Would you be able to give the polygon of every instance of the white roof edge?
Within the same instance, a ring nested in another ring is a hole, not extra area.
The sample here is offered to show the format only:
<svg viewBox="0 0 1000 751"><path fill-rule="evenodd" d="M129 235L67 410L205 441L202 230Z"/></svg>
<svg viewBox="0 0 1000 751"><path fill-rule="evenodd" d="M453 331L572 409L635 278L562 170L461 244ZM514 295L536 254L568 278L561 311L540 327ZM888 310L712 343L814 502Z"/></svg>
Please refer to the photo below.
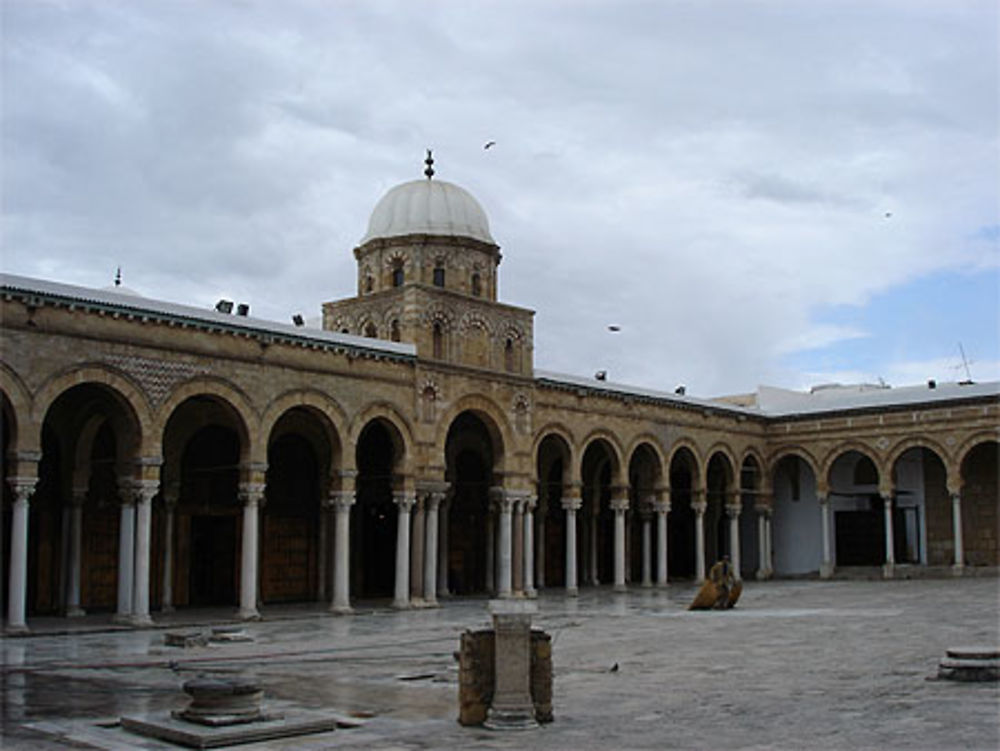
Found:
<svg viewBox="0 0 1000 751"><path fill-rule="evenodd" d="M793 408L769 409L742 407L724 402L642 388L606 381L599 381L584 377L536 369L535 378L555 381L566 385L583 387L629 395L666 400L694 407L702 407L734 414L772 418L783 418L879 408L894 408L993 396L1000 396L1000 382L992 382L969 384L939 384L933 389L926 386L898 387L851 394L849 399L806 405L800 403ZM803 401L807 401L810 395L803 393ZM786 392L797 394L801 393L782 389Z"/></svg>
<svg viewBox="0 0 1000 751"><path fill-rule="evenodd" d="M416 345L375 339L319 329L303 327L247 316L242 316L123 293L56 282L0 272L0 289L56 296L78 301L102 304L124 310L190 319L212 325L224 325L231 328L274 334L330 345L338 345L407 357L416 357Z"/></svg>

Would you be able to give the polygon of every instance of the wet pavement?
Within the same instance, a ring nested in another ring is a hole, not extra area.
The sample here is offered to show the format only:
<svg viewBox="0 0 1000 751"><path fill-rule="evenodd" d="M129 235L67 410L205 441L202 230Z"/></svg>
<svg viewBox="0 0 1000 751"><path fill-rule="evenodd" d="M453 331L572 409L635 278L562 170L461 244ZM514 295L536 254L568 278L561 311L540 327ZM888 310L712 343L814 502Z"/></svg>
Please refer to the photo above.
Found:
<svg viewBox="0 0 1000 751"><path fill-rule="evenodd" d="M166 632L200 630L229 619L229 612L176 612L152 630L119 629L102 617L36 622L33 637L2 639L1 747L5 749L93 748L107 750L180 748L128 733L116 725L120 715L158 714L183 707L182 681L199 674L251 673L263 681L268 705L330 710L345 716L370 715L363 726L329 733L232 747L249 751L264 749L623 749L630 748L995 749L1000 747L1000 684L931 681L948 646L1000 644L1000 591L996 577L894 581L750 581L736 610L692 613L685 609L695 590L690 584L616 594L607 589L582 589L579 599L543 591L535 623L553 636L555 723L533 730L507 733L458 726L456 651L461 631L489 625L486 599L449 600L442 608L397 612L376 603L349 616L333 616L313 607L265 609L265 620L245 625L253 641L174 647L164 645Z"/></svg>

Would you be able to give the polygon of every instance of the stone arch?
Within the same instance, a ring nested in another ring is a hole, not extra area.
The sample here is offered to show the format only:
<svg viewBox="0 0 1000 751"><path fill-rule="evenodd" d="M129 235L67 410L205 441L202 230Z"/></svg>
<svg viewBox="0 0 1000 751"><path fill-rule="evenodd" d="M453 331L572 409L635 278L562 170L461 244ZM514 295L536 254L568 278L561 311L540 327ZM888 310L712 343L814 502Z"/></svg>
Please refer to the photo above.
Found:
<svg viewBox="0 0 1000 751"><path fill-rule="evenodd" d="M817 479L820 477L819 464L811 452L801 446L793 445L785 445L777 448L769 454L766 463L762 466L767 484L766 489L771 487L775 470L780 462L789 456L795 456L802 460L809 468Z"/></svg>
<svg viewBox="0 0 1000 751"><path fill-rule="evenodd" d="M192 397L199 396L211 397L232 411L238 419L237 428L242 445L243 461L247 461L254 453L254 447L260 442L259 417L250 397L233 382L214 376L197 376L182 383L173 390L158 410L156 420L157 431L150 436L150 441L156 441L157 456L162 449L163 435L172 416L180 405Z"/></svg>
<svg viewBox="0 0 1000 751"><path fill-rule="evenodd" d="M442 417L439 423L435 443L435 454L441 457L445 457L447 437L452 424L459 415L466 411L471 412L481 419L489 432L494 445L494 472L505 472L507 464L507 456L514 450L515 444L511 428L504 411L490 398L477 394L469 394L455 401Z"/></svg>
<svg viewBox="0 0 1000 751"><path fill-rule="evenodd" d="M762 478L766 466L767 466L762 453L755 447L751 446L746 448L739 456L740 461L738 466L742 468L746 463L748 459L753 459L756 463L758 469Z"/></svg>
<svg viewBox="0 0 1000 751"><path fill-rule="evenodd" d="M660 473L661 479L667 465L666 453L662 445L657 437L650 433L645 432L633 437L623 455L632 458L637 450L642 446L646 446L653 454L659 464Z"/></svg>
<svg viewBox="0 0 1000 751"><path fill-rule="evenodd" d="M728 479L730 486L735 479L739 465L736 461L735 454L729 445L721 441L713 444L704 454L705 458L703 465L703 473L701 479L704 488L707 486L707 474L712 460L718 455L724 457L729 471Z"/></svg>
<svg viewBox="0 0 1000 751"><path fill-rule="evenodd" d="M49 377L36 393L33 404L32 421L40 426L53 403L64 393L74 386L91 383L103 386L131 413L139 428L139 440L144 444L154 433L154 424L150 401L139 384L127 374L115 368L100 364L86 364L81 366L68 369ZM143 444L142 455L158 455L147 451Z"/></svg>
<svg viewBox="0 0 1000 751"><path fill-rule="evenodd" d="M350 446L356 446L365 427L374 420L380 420L394 428L390 432L398 454L397 467L400 472L408 476L412 475L411 466L414 457L413 446L413 429L409 420L391 403L384 401L370 403L353 418L348 434ZM348 450L343 456L345 469L354 469L354 458Z"/></svg>
<svg viewBox="0 0 1000 751"><path fill-rule="evenodd" d="M283 393L274 398L264 409L260 422L260 434L265 437L270 436L273 429L282 416L289 410L298 407L304 408L320 416L322 425L326 428L331 445L335 447L341 454L343 450L343 441L348 435L349 422L345 412L338 402L325 393L315 389L295 389ZM254 461L266 461L266 446L255 446ZM340 464L342 456L331 457L336 466Z"/></svg>
<svg viewBox="0 0 1000 751"><path fill-rule="evenodd" d="M960 469L960 491L962 524L964 543L964 564L976 566L985 565L995 566L1000 564L1000 544L997 539L996 531L1000 522L1000 450L1000 442L997 435L984 431L971 436L962 446Z"/></svg>
<svg viewBox="0 0 1000 751"><path fill-rule="evenodd" d="M549 422L539 430L535 434L531 449L531 455L537 458L539 449L543 441L551 435L559 436L565 444L569 453L568 457L570 466L575 466L576 460L575 450L576 444L572 431L564 424L560 422Z"/></svg>
<svg viewBox="0 0 1000 751"><path fill-rule="evenodd" d="M0 394L3 398L4 408L8 415L9 427L13 434L9 436L9 451L25 450L37 450L40 446L40 425L32 421L32 401L30 393L20 376L5 364L0 362Z"/></svg>
<svg viewBox="0 0 1000 751"><path fill-rule="evenodd" d="M980 431L972 434L962 442L954 453L954 462L956 467L960 468L967 458L969 453L980 444L990 442L1000 442L1000 429Z"/></svg>
<svg viewBox="0 0 1000 751"><path fill-rule="evenodd" d="M860 441L851 440L840 443L826 454L822 462L820 474L817 474L818 488L822 490L830 487L830 473L835 463L843 456L851 452L855 452L869 459L874 465L878 475L880 489L888 489L889 473L878 451L871 446Z"/></svg>
<svg viewBox="0 0 1000 751"><path fill-rule="evenodd" d="M612 486L626 486L626 479L623 475L624 471L624 454L622 446L617 436L606 428L595 428L586 435L580 443L580 449L577 453L578 461L574 474L575 478L580 478L582 473L582 465L584 456L589 447L598 442L602 442L609 446L613 465L611 479Z"/></svg>
<svg viewBox="0 0 1000 751"><path fill-rule="evenodd" d="M696 481L700 482L703 475L703 468L704 462L696 443L691 439L686 437L682 437L673 442L669 452L667 466L669 471L675 460L682 450L686 450L691 455L693 467L691 467L692 481ZM699 488L692 488L696 490Z"/></svg>

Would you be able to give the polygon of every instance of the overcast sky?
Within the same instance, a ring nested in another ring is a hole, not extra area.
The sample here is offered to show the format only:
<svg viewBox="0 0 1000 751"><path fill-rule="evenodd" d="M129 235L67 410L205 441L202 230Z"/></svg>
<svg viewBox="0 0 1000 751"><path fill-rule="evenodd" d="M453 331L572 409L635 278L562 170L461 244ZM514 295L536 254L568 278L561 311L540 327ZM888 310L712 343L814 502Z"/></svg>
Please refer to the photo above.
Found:
<svg viewBox="0 0 1000 751"><path fill-rule="evenodd" d="M660 2L168 2L2 1L2 271L85 285L106 287L120 264L126 285L147 296L210 308L220 296L250 303L256 316L285 321L295 312L317 317L321 302L355 295L355 248L377 200L396 183L421 177L424 148L434 148L437 177L466 187L483 204L502 252L500 299L535 310L535 367L587 376L606 368L611 380L705 396L750 391L762 383L801 389L822 382L886 381L895 385L964 378L960 341L976 381L999 379L1000 220L998 216L998 12L995 0Z"/></svg>

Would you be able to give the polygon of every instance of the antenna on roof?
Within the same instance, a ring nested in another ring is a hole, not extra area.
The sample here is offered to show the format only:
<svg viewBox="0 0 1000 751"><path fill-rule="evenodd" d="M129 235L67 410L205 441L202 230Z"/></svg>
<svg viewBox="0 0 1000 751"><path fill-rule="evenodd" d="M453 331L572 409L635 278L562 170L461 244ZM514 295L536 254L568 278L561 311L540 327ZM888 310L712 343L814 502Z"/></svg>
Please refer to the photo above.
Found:
<svg viewBox="0 0 1000 751"><path fill-rule="evenodd" d="M962 343L959 340L958 345L962 359L962 365L964 368L966 375L967 383L971 384L973 381L971 374L971 371L969 367L969 362L964 351Z"/></svg>
<svg viewBox="0 0 1000 751"><path fill-rule="evenodd" d="M120 264L117 268L116 274L114 280L114 286L117 287L121 286L122 276Z"/></svg>
<svg viewBox="0 0 1000 751"><path fill-rule="evenodd" d="M433 166L434 161L432 155L432 151L429 149L427 149L427 155L425 159L426 168L423 172L429 181L435 173Z"/></svg>

